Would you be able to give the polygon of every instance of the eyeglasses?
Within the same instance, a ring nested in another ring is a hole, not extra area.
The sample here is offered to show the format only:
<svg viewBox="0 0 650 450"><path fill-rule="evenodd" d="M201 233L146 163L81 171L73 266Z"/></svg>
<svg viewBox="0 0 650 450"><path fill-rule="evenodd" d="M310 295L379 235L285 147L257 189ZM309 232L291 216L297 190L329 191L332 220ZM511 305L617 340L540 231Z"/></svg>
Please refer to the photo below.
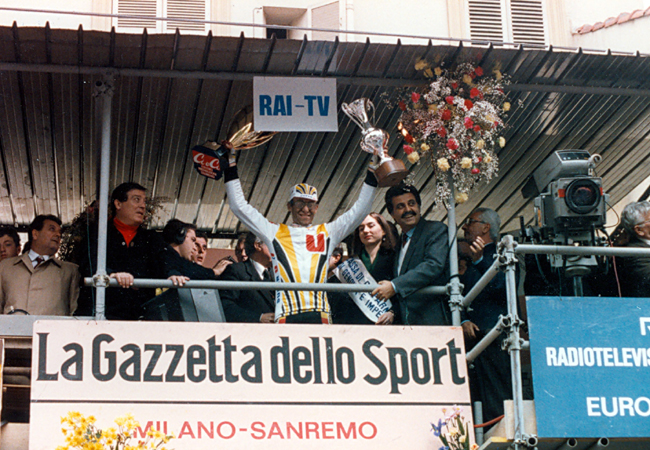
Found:
<svg viewBox="0 0 650 450"><path fill-rule="evenodd" d="M312 211L317 207L318 203L316 202L306 202L299 200L294 200L292 204L301 211L306 205L310 211Z"/></svg>
<svg viewBox="0 0 650 450"><path fill-rule="evenodd" d="M466 225L469 226L473 223L480 223L484 224L487 222L470 218L469 217L461 226L461 228Z"/></svg>

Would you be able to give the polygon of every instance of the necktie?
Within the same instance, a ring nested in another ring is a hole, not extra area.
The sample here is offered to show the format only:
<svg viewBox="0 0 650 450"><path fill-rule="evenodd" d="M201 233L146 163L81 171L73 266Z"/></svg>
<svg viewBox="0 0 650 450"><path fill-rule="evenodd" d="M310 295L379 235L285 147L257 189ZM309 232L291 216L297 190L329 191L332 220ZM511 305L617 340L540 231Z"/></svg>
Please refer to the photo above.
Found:
<svg viewBox="0 0 650 450"><path fill-rule="evenodd" d="M42 256L38 256L34 261L35 263L34 268L38 267L43 261L44 263L44 258Z"/></svg>
<svg viewBox="0 0 650 450"><path fill-rule="evenodd" d="M263 273L263 281L266 281L271 282L272 280L270 273L268 269L265 269Z"/></svg>
<svg viewBox="0 0 650 450"><path fill-rule="evenodd" d="M403 233L402 235L401 242L402 240L401 245L402 247L406 246L409 240L409 236L405 233Z"/></svg>

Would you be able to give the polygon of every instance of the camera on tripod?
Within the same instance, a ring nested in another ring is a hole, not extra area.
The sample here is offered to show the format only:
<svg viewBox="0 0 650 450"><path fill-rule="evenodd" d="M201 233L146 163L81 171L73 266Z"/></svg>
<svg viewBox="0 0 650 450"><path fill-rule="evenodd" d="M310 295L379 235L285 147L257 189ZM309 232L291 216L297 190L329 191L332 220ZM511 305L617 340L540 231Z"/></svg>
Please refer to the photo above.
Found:
<svg viewBox="0 0 650 450"><path fill-rule="evenodd" d="M587 150L560 150L552 153L534 172L522 189L523 198L534 198L535 216L535 224L539 231L542 243L570 245L599 245L599 241L595 231L603 228L606 222L606 209L607 195L603 192L602 179L593 175L596 164L602 160L599 154L590 155ZM551 258L551 267L567 269L567 275L571 275L567 266L574 266L575 276L584 275L578 267L596 266L595 257L572 258L576 261L567 260L558 255Z"/></svg>

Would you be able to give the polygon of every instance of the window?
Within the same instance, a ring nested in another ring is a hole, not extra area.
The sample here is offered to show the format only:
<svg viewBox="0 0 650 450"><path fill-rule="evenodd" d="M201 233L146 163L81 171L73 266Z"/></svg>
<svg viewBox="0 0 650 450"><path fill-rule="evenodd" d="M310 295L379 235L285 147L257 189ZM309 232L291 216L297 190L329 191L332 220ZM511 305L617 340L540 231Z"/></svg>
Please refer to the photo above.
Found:
<svg viewBox="0 0 650 450"><path fill-rule="evenodd" d="M516 44L534 44L545 45L547 40L544 16L543 0L468 0L467 5L469 29L469 34L472 40L483 40L512 42Z"/></svg>
<svg viewBox="0 0 650 450"><path fill-rule="evenodd" d="M173 33L177 29L187 33L205 33L209 28L208 24L183 21L183 19L204 20L209 19L209 0L113 0L113 12L119 15L142 16L138 18L131 18L121 17L114 20L114 25L119 32L135 32L140 33L144 27L148 32L167 33ZM174 19L167 21L156 21L156 17Z"/></svg>
<svg viewBox="0 0 650 450"><path fill-rule="evenodd" d="M302 39L305 34L312 40L335 40L336 33L318 31L294 30L282 30L273 26L290 26L340 30L340 5L338 0L334 1L323 2L308 8L270 7L266 6L260 9L260 13L255 16L256 23L262 23L270 26L266 29L266 36L267 38L274 34L277 39ZM258 32L257 37L262 37Z"/></svg>

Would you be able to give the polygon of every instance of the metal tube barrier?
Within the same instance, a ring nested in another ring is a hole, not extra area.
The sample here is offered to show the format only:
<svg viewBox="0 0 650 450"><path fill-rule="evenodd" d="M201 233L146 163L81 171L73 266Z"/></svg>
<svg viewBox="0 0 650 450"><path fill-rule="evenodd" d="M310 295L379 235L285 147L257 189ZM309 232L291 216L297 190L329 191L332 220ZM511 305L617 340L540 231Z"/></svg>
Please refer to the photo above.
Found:
<svg viewBox="0 0 650 450"><path fill-rule="evenodd" d="M111 116L113 89L113 76L106 73L102 82L97 82L94 94L101 107L101 146L99 192L98 237L96 283L96 320L105 320L105 289L108 279L106 272L107 239L108 205L108 185L110 169Z"/></svg>
<svg viewBox="0 0 650 450"><path fill-rule="evenodd" d="M477 401L473 403L474 413L474 424L483 424L482 401ZM484 432L483 427L479 427L474 429L475 433L475 440L477 445L481 446L484 442Z"/></svg>
<svg viewBox="0 0 650 450"><path fill-rule="evenodd" d="M498 273L501 263L497 257L490 267L483 275L470 291L467 294L462 301L462 307L466 308L490 282Z"/></svg>
<svg viewBox="0 0 650 450"><path fill-rule="evenodd" d="M569 438L564 444L557 449L558 450L569 450L573 449L577 446L578 442L577 439L573 438Z"/></svg>
<svg viewBox="0 0 650 450"><path fill-rule="evenodd" d="M456 215L455 209L454 186L453 177L450 171L448 175L449 179L448 184L450 188L448 215L449 257L450 274L449 289L449 305L451 310L452 320L452 326L461 326L462 292L462 287L459 279L458 268L457 238Z"/></svg>
<svg viewBox="0 0 650 450"><path fill-rule="evenodd" d="M135 279L132 286L139 288L190 288L209 289L266 290L300 291L304 290L319 291L344 292L370 292L380 286L377 284L363 284L313 283L288 283L266 282L223 281L205 280L191 280L187 282L182 286L177 286L173 285L172 281L164 279ZM429 286L417 292L419 293L437 295L445 294L447 290L445 286ZM94 286L94 278L88 277L84 279L84 286ZM115 279L110 279L107 287L116 288L120 286Z"/></svg>
<svg viewBox="0 0 650 450"><path fill-rule="evenodd" d="M591 255L604 256L650 256L650 249L644 248L622 247L603 247L581 246L538 245L524 244L516 244L514 250L515 254L543 254L572 255L587 256Z"/></svg>
<svg viewBox="0 0 650 450"><path fill-rule="evenodd" d="M522 445L528 446L528 437L525 431L523 395L523 385L521 375L521 362L520 355L521 345L519 331L520 321L517 314L517 295L515 271L517 262L514 251L515 243L513 236L507 235L501 241L499 245L503 247L505 259L503 261L506 266L506 281L508 314L511 319L511 323L509 327L508 344L508 350L510 355L514 413L514 423L515 427L514 440L515 450L519 450Z"/></svg>
<svg viewBox="0 0 650 450"><path fill-rule="evenodd" d="M495 326L473 347L471 351L466 354L466 359L468 363L472 362L494 341L501 335L502 331L510 325L510 319L500 315L499 320Z"/></svg>

